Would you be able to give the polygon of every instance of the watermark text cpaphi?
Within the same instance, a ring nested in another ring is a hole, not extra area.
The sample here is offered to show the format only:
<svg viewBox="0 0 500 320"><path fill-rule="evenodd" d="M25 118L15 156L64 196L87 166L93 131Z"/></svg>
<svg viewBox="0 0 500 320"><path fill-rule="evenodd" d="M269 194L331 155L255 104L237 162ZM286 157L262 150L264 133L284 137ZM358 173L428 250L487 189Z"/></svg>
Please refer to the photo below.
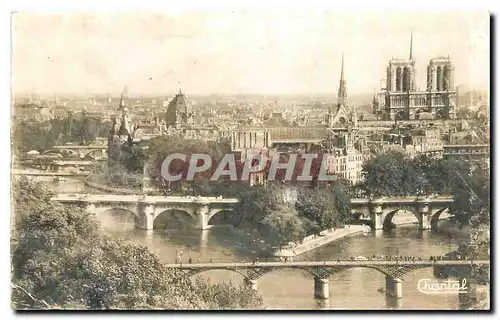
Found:
<svg viewBox="0 0 500 320"><path fill-rule="evenodd" d="M208 177L210 176L209 180L216 181L223 177L231 181L248 181L251 174L261 172L265 173L266 180L272 181L273 180L307 182L315 180L320 181L333 181L337 180L337 176L331 173L331 164L328 156L322 153L282 154L278 153L272 156L256 154L237 161L234 153L225 154L220 160L214 160L209 154L196 153L190 154L174 153L167 156L161 164L161 175L166 181L173 182L181 180L194 181L196 174L203 174Z"/></svg>

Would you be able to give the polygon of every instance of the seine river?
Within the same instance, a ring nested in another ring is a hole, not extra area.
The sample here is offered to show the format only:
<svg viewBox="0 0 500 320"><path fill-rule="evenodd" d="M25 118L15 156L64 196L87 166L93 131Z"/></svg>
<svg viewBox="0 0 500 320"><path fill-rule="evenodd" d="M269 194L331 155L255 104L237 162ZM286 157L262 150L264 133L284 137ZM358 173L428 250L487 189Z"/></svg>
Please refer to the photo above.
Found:
<svg viewBox="0 0 500 320"><path fill-rule="evenodd" d="M375 270L364 268L346 270L330 277L330 299L326 301L316 300L313 296L313 279L303 270L276 270L265 275L258 280L258 291L262 295L266 308L271 309L436 309L460 309L458 294L436 295L427 295L418 291L417 282L423 278L434 279L431 268L421 269L408 273L403 280L403 298L398 301L387 297L377 289L385 287L385 276ZM266 244L250 232L229 227L221 227L203 231L187 226L175 216L168 220L168 229L163 230L145 231L135 229L133 217L125 211L115 210L102 215L100 219L105 230L111 235L145 244L162 259L168 263L174 263L179 254L185 263L190 259L194 262L217 262L252 261L262 254ZM441 222L437 232L419 231L415 225L401 226L390 231L379 231L363 235L355 235L336 241L300 256L293 260L328 260L345 259L352 256L393 255L401 255L420 256L427 260L432 255L443 255L456 248L459 243L467 239L467 230L461 230L447 222ZM230 271L215 270L202 273L201 276L213 282L230 281L237 285L241 284L243 280L240 275ZM66 181L63 186L50 183L54 189L64 192L78 192L83 190L80 183Z"/></svg>

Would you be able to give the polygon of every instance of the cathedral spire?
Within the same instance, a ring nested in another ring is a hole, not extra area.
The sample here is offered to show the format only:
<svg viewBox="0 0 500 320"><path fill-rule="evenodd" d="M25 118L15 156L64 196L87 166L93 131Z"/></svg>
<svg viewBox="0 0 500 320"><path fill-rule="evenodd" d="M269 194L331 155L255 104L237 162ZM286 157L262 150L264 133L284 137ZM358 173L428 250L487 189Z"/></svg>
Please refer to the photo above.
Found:
<svg viewBox="0 0 500 320"><path fill-rule="evenodd" d="M123 96L121 96L119 105L119 109L124 109L125 106Z"/></svg>
<svg viewBox="0 0 500 320"><path fill-rule="evenodd" d="M338 94L338 105L348 106L347 105L347 97L346 82L344 76L344 54L342 53L341 73Z"/></svg>
<svg viewBox="0 0 500 320"><path fill-rule="evenodd" d="M412 52L413 36L413 30L411 30L410 41L410 48L409 59L412 60Z"/></svg>
<svg viewBox="0 0 500 320"><path fill-rule="evenodd" d="M342 53L341 68L341 81L344 81L344 53Z"/></svg>

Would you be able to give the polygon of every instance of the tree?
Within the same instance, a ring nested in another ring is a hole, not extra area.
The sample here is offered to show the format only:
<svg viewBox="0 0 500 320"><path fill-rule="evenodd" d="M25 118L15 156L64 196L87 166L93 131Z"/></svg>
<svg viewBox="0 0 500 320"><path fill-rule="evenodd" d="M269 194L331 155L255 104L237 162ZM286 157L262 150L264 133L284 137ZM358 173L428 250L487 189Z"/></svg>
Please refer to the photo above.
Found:
<svg viewBox="0 0 500 320"><path fill-rule="evenodd" d="M302 222L294 208L290 206L284 206L274 211L269 214L263 219L262 223L269 228L271 234L276 236L278 241L281 245L286 244L290 242L298 242L306 236L306 233Z"/></svg>
<svg viewBox="0 0 500 320"><path fill-rule="evenodd" d="M127 168L120 163L116 163L110 164L100 162L96 163L92 171L88 178L96 182L101 183L108 185L112 187L128 189L142 189L142 184L144 176L142 172L129 172Z"/></svg>
<svg viewBox="0 0 500 320"><path fill-rule="evenodd" d="M236 211L241 214L241 222L249 222L255 224L262 224L266 216L275 211L282 209L285 204L283 196L283 190L280 182L268 182L266 186L262 185L255 185L251 187L247 187L246 189L241 188L242 191L239 195L239 202Z"/></svg>
<svg viewBox="0 0 500 320"><path fill-rule="evenodd" d="M144 167L149 158L149 152L148 147L142 144L133 144L125 148L125 156L123 160L123 164L127 171L131 173L139 173L143 174Z"/></svg>
<svg viewBox="0 0 500 320"><path fill-rule="evenodd" d="M486 164L476 163L474 167L470 169L470 173L456 172L458 180L453 189L453 195L454 201L450 209L454 220L463 225L469 224L472 220L476 226L484 224L489 224L491 208L490 207L490 182L489 169Z"/></svg>
<svg viewBox="0 0 500 320"><path fill-rule="evenodd" d="M412 178L413 175L409 175L407 171L407 160L401 152L390 151L378 155L366 161L363 165L362 171L365 178L362 186L368 195L376 197L387 196L402 196L407 194L407 184L404 183L404 179Z"/></svg>
<svg viewBox="0 0 500 320"><path fill-rule="evenodd" d="M21 177L13 179L12 184L12 204L16 223L20 223L24 216L32 211L41 204L48 202L53 195L47 188L45 188L42 182L29 179L25 176L21 176Z"/></svg>
<svg viewBox="0 0 500 320"><path fill-rule="evenodd" d="M350 200L348 197L338 185L333 186L320 187L312 188L314 187L303 188L299 190L298 198L295 207L300 216L305 218L304 223L311 229L306 229L307 233L318 233L323 230L330 228L339 226L350 220Z"/></svg>

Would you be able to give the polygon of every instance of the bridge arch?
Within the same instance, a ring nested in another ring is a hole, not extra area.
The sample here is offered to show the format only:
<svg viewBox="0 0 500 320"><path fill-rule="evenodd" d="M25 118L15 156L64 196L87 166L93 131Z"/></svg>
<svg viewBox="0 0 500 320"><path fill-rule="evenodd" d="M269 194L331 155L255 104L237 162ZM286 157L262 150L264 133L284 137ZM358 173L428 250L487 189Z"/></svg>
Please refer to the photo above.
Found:
<svg viewBox="0 0 500 320"><path fill-rule="evenodd" d="M385 216L383 223L383 227L387 229L393 228L392 227L392 221L395 216L400 212L402 211L411 212L416 219L416 221L417 223L419 218L418 216L413 210L409 210L406 208L398 208L387 213Z"/></svg>
<svg viewBox="0 0 500 320"><path fill-rule="evenodd" d="M211 219L215 216L222 212L233 212L233 209L231 208L218 208L214 209L210 209L209 213L207 216L207 225L210 224Z"/></svg>
<svg viewBox="0 0 500 320"><path fill-rule="evenodd" d="M161 225L161 220L169 215L175 217L175 215L172 215L178 212L182 212L182 216L188 216L189 221L193 222L193 226L197 224L198 219L195 212L186 208L164 208L156 211L154 215L153 222L153 227L155 230L160 223Z"/></svg>
<svg viewBox="0 0 500 320"><path fill-rule="evenodd" d="M96 215L98 215L101 226L106 229L115 230L134 230L139 222L139 216L133 211L129 208L121 207L106 207L102 208L96 207Z"/></svg>
<svg viewBox="0 0 500 320"><path fill-rule="evenodd" d="M239 275L244 279L248 278L248 276L245 272L245 269L229 268L212 268L208 267L208 268L199 269L195 269L191 270L187 273L186 274L188 277L197 276L204 272L216 270L230 271Z"/></svg>
<svg viewBox="0 0 500 320"><path fill-rule="evenodd" d="M110 213L114 211L120 211L125 212L135 217L139 217L138 216L137 212L128 206L118 206L112 205L114 206L96 206L95 211L96 214L99 215Z"/></svg>
<svg viewBox="0 0 500 320"><path fill-rule="evenodd" d="M440 218L442 214L443 213L448 210L448 208L444 208L435 212L432 216L430 221L431 225L431 229L433 230L437 230L438 228L438 223Z"/></svg>

